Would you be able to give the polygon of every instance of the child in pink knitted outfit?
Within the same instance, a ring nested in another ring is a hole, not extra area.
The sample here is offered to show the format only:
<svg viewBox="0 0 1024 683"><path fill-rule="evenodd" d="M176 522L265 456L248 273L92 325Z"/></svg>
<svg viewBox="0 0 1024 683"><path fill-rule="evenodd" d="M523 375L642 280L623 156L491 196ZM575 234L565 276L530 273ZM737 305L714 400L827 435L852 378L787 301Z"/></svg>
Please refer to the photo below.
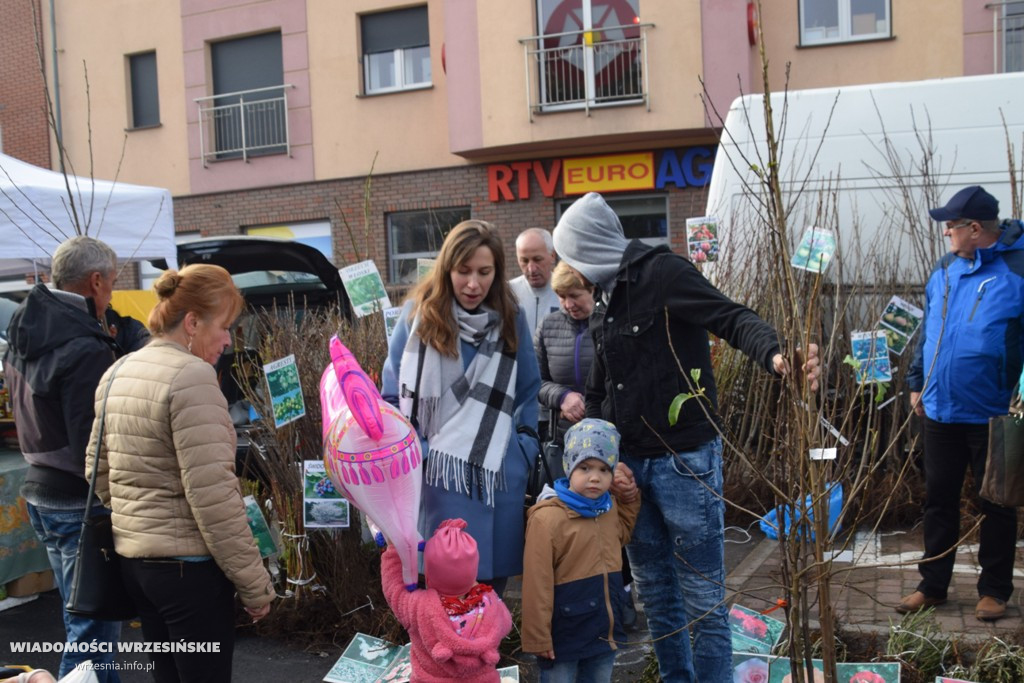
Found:
<svg viewBox="0 0 1024 683"><path fill-rule="evenodd" d="M407 591L402 578L401 563L396 551L390 545L382 555L381 572L383 593L398 620L407 630L411 639L412 682L458 681L463 682L496 682L500 680L496 667L499 660L498 645L511 629L512 619L507 607L490 587L476 582L479 557L475 540L465 531L466 521L459 519L443 521L424 547L424 571L427 588Z"/></svg>

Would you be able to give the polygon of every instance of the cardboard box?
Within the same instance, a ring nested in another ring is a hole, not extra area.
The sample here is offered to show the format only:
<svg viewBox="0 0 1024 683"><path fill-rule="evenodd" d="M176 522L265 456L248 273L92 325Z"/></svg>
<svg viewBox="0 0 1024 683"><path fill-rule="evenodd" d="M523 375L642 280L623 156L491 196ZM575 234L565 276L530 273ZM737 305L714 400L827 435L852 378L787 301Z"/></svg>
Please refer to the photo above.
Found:
<svg viewBox="0 0 1024 683"><path fill-rule="evenodd" d="M8 595L12 597L23 597L50 590L55 587L54 579L52 570L49 569L41 572L31 572L15 580L8 582L6 586Z"/></svg>

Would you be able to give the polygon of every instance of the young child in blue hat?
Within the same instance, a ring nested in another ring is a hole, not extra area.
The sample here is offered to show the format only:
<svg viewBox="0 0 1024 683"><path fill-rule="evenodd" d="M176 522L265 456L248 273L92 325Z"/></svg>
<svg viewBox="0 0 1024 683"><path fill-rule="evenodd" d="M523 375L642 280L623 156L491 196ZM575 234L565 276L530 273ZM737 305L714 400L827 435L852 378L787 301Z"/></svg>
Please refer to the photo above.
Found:
<svg viewBox="0 0 1024 683"><path fill-rule="evenodd" d="M638 495L629 503L609 493L619 458L619 432L609 421L587 418L572 426L566 433L563 463L567 476L555 482L555 496L541 500L528 511L522 593L522 650L537 655L542 681L610 681L617 650L626 639L623 624L623 611L627 598L621 577L621 549L629 540L641 504Z"/></svg>

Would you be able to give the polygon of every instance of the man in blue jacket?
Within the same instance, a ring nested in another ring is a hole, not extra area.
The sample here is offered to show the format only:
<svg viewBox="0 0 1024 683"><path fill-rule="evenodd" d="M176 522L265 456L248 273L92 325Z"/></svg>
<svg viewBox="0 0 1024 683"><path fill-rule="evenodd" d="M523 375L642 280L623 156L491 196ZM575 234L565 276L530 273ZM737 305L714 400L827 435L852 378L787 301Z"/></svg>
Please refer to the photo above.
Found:
<svg viewBox="0 0 1024 683"><path fill-rule="evenodd" d="M933 219L944 223L951 251L938 261L927 283L925 319L908 379L913 410L923 418L924 467L926 487L924 518L924 560L918 565L922 578L915 592L902 599L895 611L905 613L945 603L955 559L954 548L959 537L960 496L966 469L970 466L977 492L983 479L987 449L989 417L1007 413L1012 388L1021 370L1024 351L1024 225L1018 220L998 221L998 201L978 185L959 190L944 207L929 210ZM1011 593L1017 525L1016 508L999 506L983 499L980 535L977 619L990 622L1003 617Z"/></svg>

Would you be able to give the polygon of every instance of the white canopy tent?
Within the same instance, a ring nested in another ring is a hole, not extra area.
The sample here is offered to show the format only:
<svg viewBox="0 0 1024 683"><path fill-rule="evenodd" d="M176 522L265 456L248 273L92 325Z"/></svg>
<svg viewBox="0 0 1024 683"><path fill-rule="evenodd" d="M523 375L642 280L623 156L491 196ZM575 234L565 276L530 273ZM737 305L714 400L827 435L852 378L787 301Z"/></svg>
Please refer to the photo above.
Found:
<svg viewBox="0 0 1024 683"><path fill-rule="evenodd" d="M44 169L0 153L0 278L49 269L51 254L62 241L77 234L68 190L69 185L79 225L92 237L102 240L114 250L120 262L164 258L171 267L177 266L171 193L166 189L72 176Z"/></svg>

